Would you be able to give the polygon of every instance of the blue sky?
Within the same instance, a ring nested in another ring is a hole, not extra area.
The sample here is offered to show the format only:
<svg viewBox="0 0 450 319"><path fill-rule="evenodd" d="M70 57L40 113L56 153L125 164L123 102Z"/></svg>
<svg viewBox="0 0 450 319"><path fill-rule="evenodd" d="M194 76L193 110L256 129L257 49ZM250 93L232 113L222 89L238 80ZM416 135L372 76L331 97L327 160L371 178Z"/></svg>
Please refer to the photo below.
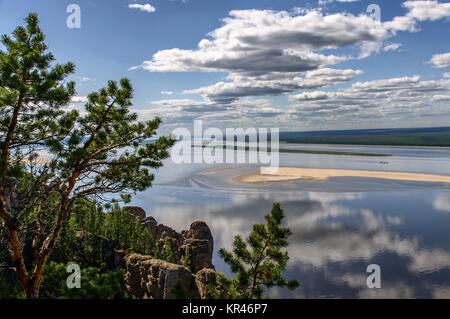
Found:
<svg viewBox="0 0 450 319"><path fill-rule="evenodd" d="M334 0L307 1L293 0L142 0L138 1L112 0L65 1L61 0L0 0L0 34L10 33L29 12L37 12L50 49L59 62L73 61L76 65L77 97L69 107L82 109L85 96L104 85L110 79L130 78L135 88L134 109L143 120L159 115L164 120L162 133L166 133L177 127L191 127L194 119L203 119L204 126L233 127L279 127L281 131L425 126L447 126L450 121L450 46L450 1ZM68 28L66 7L74 2L81 8L81 28ZM381 22L373 21L365 11L370 4L378 4L381 14Z"/></svg>

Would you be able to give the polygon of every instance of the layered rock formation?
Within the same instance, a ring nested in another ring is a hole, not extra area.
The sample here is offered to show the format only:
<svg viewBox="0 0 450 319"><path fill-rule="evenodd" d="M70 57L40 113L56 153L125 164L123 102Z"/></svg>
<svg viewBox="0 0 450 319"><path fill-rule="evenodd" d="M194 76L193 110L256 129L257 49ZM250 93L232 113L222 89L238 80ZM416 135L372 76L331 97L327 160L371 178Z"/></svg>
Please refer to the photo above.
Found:
<svg viewBox="0 0 450 319"><path fill-rule="evenodd" d="M142 224L148 227L156 242L160 244L164 250L165 245L169 244L175 260L171 263L148 256L143 256L137 254L122 256L122 266L125 270L125 287L128 293L140 298L163 299L171 297L170 292L179 278L183 287L193 298L204 298L206 293L206 286L210 284L221 290L216 281L216 274L212 261L214 242L211 232L207 224L202 221L193 222L188 230L184 230L179 233L164 224L158 224L154 217L146 217L142 208L136 207L123 207L125 211L140 219ZM189 257L189 269L183 266Z"/></svg>
<svg viewBox="0 0 450 319"><path fill-rule="evenodd" d="M166 238L170 243L172 252L173 252L176 264L184 264L187 249L189 251L191 262L191 270L195 273L204 268L209 268L214 269L212 261L214 242L211 232L207 224L202 221L196 221L191 224L189 230L184 230L179 233L173 229L163 224L158 224L156 220L150 216L145 218L145 211L141 208L128 206L123 209L136 217L140 219L142 224L149 228L152 235L156 242L160 242L161 247L166 245Z"/></svg>
<svg viewBox="0 0 450 319"><path fill-rule="evenodd" d="M126 257L126 269L124 280L126 290L130 293L139 298L148 299L164 299L171 298L171 290L179 279L186 292L193 298L204 298L206 294L206 287L209 283L219 289L222 289L217 285L216 278L216 274L214 270L205 268L195 274L183 266L156 259L149 256L144 256L135 254Z"/></svg>

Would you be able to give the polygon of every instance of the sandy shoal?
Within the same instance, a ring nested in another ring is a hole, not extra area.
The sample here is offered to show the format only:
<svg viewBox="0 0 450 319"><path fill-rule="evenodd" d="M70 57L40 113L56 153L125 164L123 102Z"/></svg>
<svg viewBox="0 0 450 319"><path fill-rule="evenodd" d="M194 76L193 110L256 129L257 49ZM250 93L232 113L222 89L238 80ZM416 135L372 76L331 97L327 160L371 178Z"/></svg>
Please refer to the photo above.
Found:
<svg viewBox="0 0 450 319"><path fill-rule="evenodd" d="M328 169L298 168L281 167L271 172L262 170L239 176L234 178L234 181L245 184L256 183L264 183L280 181L297 180L317 180L322 181L334 177L351 177L374 178L409 181L432 182L450 183L450 176L446 175L441 175L417 173L396 172L376 171L354 170Z"/></svg>

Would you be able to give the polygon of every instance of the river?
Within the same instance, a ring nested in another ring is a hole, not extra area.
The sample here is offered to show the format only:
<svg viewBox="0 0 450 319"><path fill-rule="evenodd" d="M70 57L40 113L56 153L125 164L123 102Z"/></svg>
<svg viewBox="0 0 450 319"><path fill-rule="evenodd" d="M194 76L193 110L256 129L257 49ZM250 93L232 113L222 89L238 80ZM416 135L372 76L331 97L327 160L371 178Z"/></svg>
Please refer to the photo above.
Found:
<svg viewBox="0 0 450 319"><path fill-rule="evenodd" d="M190 223L196 220L203 220L210 226L215 242L215 253L213 261L218 271L231 275L228 268L216 254L220 247L230 249L235 234L248 235L253 224L263 222L263 216L269 213L273 202L280 201L286 215L285 224L293 231L288 249L290 257L285 275L289 279L297 278L302 285L294 291L276 288L266 292L272 297L281 298L450 298L450 185L444 183L410 182L379 179L345 178L335 178L325 181L299 181L281 182L258 186L237 184L232 180L235 176L256 170L260 166L240 164L176 164L169 158L157 172L153 187L135 196L132 203L142 207L159 222L170 226L178 231L189 228ZM282 144L281 148L380 153L393 154L389 157L377 157L280 153L280 166L297 167L395 171L450 175L450 149ZM366 281L368 276L367 265L378 264L381 270L381 288L367 288ZM206 171L214 168L230 167L234 169Z"/></svg>

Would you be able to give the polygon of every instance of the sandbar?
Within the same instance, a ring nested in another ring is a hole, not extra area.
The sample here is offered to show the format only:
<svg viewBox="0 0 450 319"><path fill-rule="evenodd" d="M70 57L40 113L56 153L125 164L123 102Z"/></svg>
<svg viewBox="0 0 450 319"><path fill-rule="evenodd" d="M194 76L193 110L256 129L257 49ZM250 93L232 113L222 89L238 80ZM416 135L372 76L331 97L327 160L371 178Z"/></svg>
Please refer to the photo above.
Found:
<svg viewBox="0 0 450 319"><path fill-rule="evenodd" d="M428 174L420 173L398 172L378 171L356 170L329 169L303 168L281 167L277 169L269 168L262 168L258 171L238 176L233 179L236 182L244 184L265 184L272 182L295 180L312 180L323 181L335 177L350 177L373 178L393 180L429 182L450 183L450 176L446 175Z"/></svg>

